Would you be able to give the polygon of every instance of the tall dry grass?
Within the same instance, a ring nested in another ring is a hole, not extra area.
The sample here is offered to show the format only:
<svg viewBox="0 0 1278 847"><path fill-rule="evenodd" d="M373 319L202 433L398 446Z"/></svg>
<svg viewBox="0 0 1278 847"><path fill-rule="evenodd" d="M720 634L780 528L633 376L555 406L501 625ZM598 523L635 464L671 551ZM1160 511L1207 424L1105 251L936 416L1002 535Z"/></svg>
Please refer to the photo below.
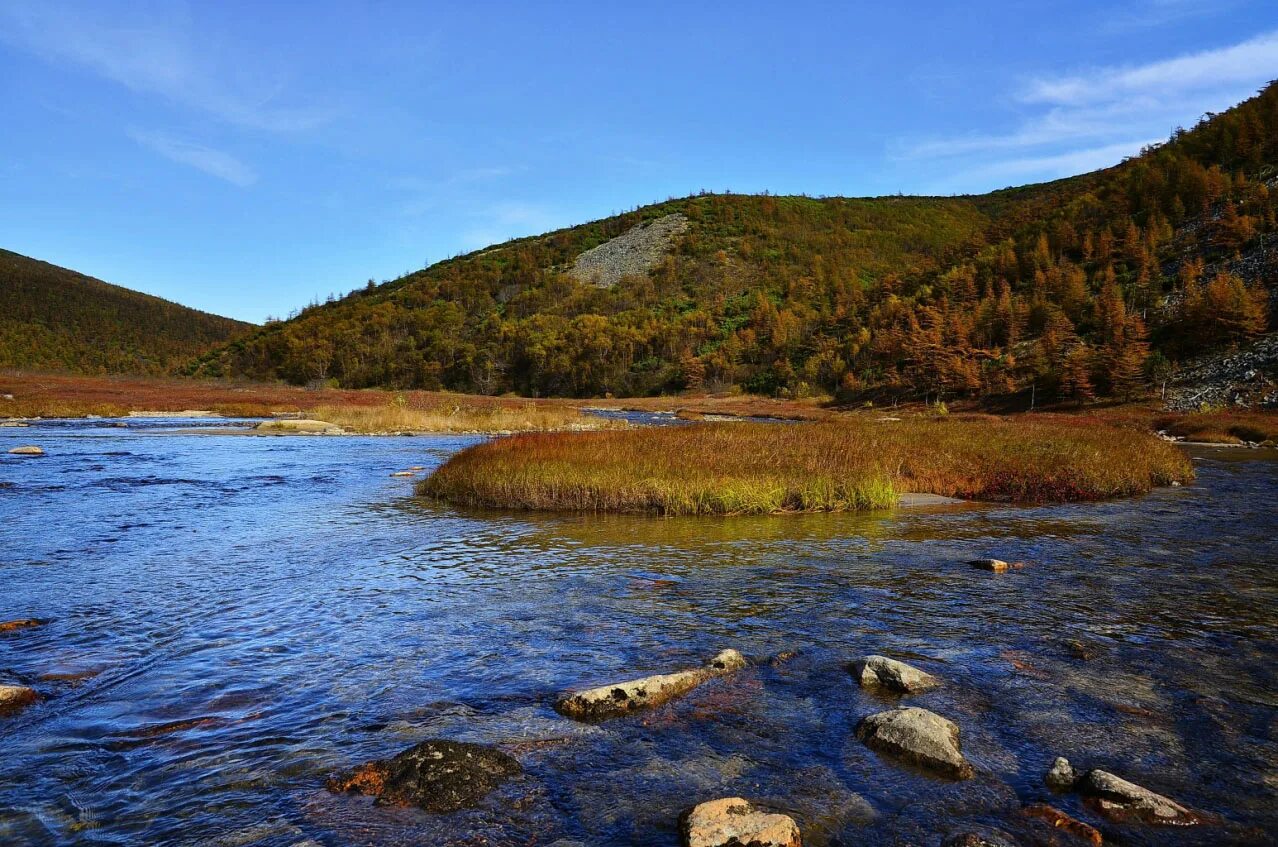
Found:
<svg viewBox="0 0 1278 847"><path fill-rule="evenodd" d="M475 432L516 432L600 429L612 423L602 418L586 415L572 407L529 404L518 406L473 405L462 402L446 403L425 407L390 404L377 406L321 405L306 410L305 416L337 424L350 431L364 433L378 433L406 431L452 433Z"/></svg>
<svg viewBox="0 0 1278 847"><path fill-rule="evenodd" d="M892 507L900 492L913 491L980 500L1038 503L1096 499L1143 493L1153 487L1193 478L1190 461L1176 448L1148 434L1067 419L923 418L886 422L852 416L843 420L796 424L712 424L598 433L520 435L480 444L459 453L418 486L418 493L458 504L501 508L653 513L669 515L865 510Z"/></svg>

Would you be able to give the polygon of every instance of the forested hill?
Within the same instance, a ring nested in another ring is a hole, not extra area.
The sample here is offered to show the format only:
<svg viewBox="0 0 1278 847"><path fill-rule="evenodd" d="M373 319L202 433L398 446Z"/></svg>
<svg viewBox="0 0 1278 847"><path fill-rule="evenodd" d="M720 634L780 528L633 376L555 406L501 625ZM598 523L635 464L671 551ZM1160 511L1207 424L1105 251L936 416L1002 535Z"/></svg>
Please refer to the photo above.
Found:
<svg viewBox="0 0 1278 847"><path fill-rule="evenodd" d="M253 325L194 310L159 298L116 286L67 269L0 249L0 369L13 367L66 370L91 374L113 373L162 374L252 328Z"/></svg>
<svg viewBox="0 0 1278 847"><path fill-rule="evenodd" d="M766 394L887 392L935 397L1006 393L1034 387L1040 397L1087 398L1097 394L1131 395L1200 351L1244 342L1270 327L1269 293L1278 285L1274 187L1278 161L1278 85L1116 167L1061 181L969 197L864 199L705 195L670 201L547 235L517 240L444 262L267 326L200 359L189 370L203 375L338 381L343 386L415 387L547 395L629 395L735 386Z"/></svg>

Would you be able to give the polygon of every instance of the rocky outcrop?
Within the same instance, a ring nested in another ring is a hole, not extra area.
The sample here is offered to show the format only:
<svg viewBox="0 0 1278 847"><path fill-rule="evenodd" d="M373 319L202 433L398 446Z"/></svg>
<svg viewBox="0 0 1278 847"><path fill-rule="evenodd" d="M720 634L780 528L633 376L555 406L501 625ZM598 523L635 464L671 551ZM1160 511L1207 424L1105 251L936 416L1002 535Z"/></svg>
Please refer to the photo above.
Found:
<svg viewBox="0 0 1278 847"><path fill-rule="evenodd" d="M1077 779L1077 774L1068 760L1062 757L1057 757L1044 777L1044 782L1050 790L1060 793L1071 791Z"/></svg>
<svg viewBox="0 0 1278 847"><path fill-rule="evenodd" d="M692 690L712 678L730 673L746 666L747 662L738 651L730 649L721 652L703 667L650 676L563 695L555 704L556 712L577 720L596 721L618 717L637 710L661 705Z"/></svg>
<svg viewBox="0 0 1278 847"><path fill-rule="evenodd" d="M482 798L512 777L522 773L522 768L514 758L494 748L476 744L432 739L425 741L390 759L373 761L357 768L349 774L329 780L325 787L334 792L355 792L375 797L375 803L382 805L416 806L432 813L446 813L475 806Z"/></svg>
<svg viewBox="0 0 1278 847"><path fill-rule="evenodd" d="M855 729L856 737L872 749L953 779L967 779L974 775L973 768L961 753L959 728L952 722L928 710L916 707L906 707L879 713L864 718Z"/></svg>
<svg viewBox="0 0 1278 847"><path fill-rule="evenodd" d="M1096 847L1102 847L1103 841L1102 835L1096 828L1074 818L1054 807L1046 804L1037 803L1026 806L1022 811L1027 817L1036 818L1044 821L1055 829L1069 834Z"/></svg>
<svg viewBox="0 0 1278 847"><path fill-rule="evenodd" d="M45 455L45 451L41 447L34 445L23 445L8 450L7 452L12 455L31 456L41 456Z"/></svg>
<svg viewBox="0 0 1278 847"><path fill-rule="evenodd" d="M0 685L0 717L5 717L16 714L39 700L39 695L32 689L26 686L16 685Z"/></svg>
<svg viewBox="0 0 1278 847"><path fill-rule="evenodd" d="M1205 404L1211 406L1249 406L1278 407L1278 334L1271 334L1239 350L1208 355L1189 363L1183 368L1167 391L1166 407L1174 411L1193 411Z"/></svg>
<svg viewBox="0 0 1278 847"><path fill-rule="evenodd" d="M687 847L801 847L800 831L793 819L785 815L762 810L743 798L730 797L699 804L681 815L679 825L683 844Z"/></svg>
<svg viewBox="0 0 1278 847"><path fill-rule="evenodd" d="M254 431L266 434L294 434L294 433L331 435L336 434L343 434L344 430L338 425L323 421L308 419L277 419L259 423L254 427Z"/></svg>
<svg viewBox="0 0 1278 847"><path fill-rule="evenodd" d="M914 694L924 692L940 685L940 681L935 677L908 664L879 655L870 655L854 662L852 666L852 673L862 687L879 688L906 694Z"/></svg>
<svg viewBox="0 0 1278 847"><path fill-rule="evenodd" d="M1075 787L1078 792L1091 800L1101 813L1116 821L1136 820L1150 824L1175 825L1183 826L1197 824L1201 820L1198 815L1175 801L1102 770L1096 769L1089 771L1080 778Z"/></svg>
<svg viewBox="0 0 1278 847"><path fill-rule="evenodd" d="M614 286L625 276L644 275L668 253L676 237L687 229L689 220L683 214L677 213L639 224L624 233L578 255L570 274L580 281L606 288Z"/></svg>

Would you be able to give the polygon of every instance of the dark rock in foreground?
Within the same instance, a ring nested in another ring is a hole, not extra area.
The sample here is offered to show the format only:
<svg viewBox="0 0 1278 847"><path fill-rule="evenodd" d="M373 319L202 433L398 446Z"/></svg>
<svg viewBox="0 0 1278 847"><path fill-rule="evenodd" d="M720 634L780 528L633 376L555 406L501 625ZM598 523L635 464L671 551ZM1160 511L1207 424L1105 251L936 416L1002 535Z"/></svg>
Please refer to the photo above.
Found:
<svg viewBox="0 0 1278 847"><path fill-rule="evenodd" d="M730 797L699 804L681 815L679 825L683 844L688 847L801 847L800 831L792 818L782 814L768 812L739 797Z"/></svg>
<svg viewBox="0 0 1278 847"><path fill-rule="evenodd" d="M998 559L986 558L982 559L971 560L967 563L972 567L997 573L1002 573L1012 569L1018 569L1023 567L1023 563L1019 562L1010 563Z"/></svg>
<svg viewBox="0 0 1278 847"><path fill-rule="evenodd" d="M325 786L333 792L354 792L374 796L378 805L416 806L432 813L446 813L475 806L487 794L523 771L518 762L506 753L483 745L441 740L427 740L388 760L377 760L358 767L348 775L329 780Z"/></svg>
<svg viewBox="0 0 1278 847"><path fill-rule="evenodd" d="M730 649L721 652L703 667L645 677L625 682L615 683L564 695L555 704L556 711L570 718L587 721L597 721L621 716L640 709L658 706L686 693L712 678L730 673L746 666L747 662L738 651Z"/></svg>
<svg viewBox="0 0 1278 847"><path fill-rule="evenodd" d="M875 714L865 718L856 726L856 737L872 749L924 768L935 771L949 778L962 780L973 777L973 768L961 753L959 728L952 722L939 715L922 708L908 707Z"/></svg>
<svg viewBox="0 0 1278 847"><path fill-rule="evenodd" d="M1093 801L1097 808L1110 819L1122 822L1134 820L1150 824L1185 826L1198 824L1202 820L1196 813L1168 798L1102 770L1094 769L1083 775L1076 784L1076 790Z"/></svg>

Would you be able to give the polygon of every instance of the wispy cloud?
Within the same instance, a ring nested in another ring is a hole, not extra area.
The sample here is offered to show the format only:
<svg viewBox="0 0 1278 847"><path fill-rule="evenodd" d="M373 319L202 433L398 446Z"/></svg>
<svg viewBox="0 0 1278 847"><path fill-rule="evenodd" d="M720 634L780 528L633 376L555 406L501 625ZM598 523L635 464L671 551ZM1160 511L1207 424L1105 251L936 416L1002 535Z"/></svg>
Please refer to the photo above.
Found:
<svg viewBox="0 0 1278 847"><path fill-rule="evenodd" d="M1235 45L1141 65L1100 69L1072 76L1035 79L1021 96L1023 102L1075 106L1118 101L1125 98L1146 98L1156 95L1166 96L1230 85L1262 83L1278 73L1278 32L1269 32Z"/></svg>
<svg viewBox="0 0 1278 847"><path fill-rule="evenodd" d="M959 173L950 183L967 187L1006 177L1054 178L1110 165L1157 139L1166 139L1173 129L1209 111L1219 111L1247 97L1278 74L1278 31L1260 34L1238 44L1140 64L1103 67L1025 80L1005 95L1008 106L1022 113L1021 123L1002 133L965 135L916 141L899 147L897 158L916 160L944 160L958 165Z"/></svg>
<svg viewBox="0 0 1278 847"><path fill-rule="evenodd" d="M1238 4L1238 0L1144 0L1127 6L1115 5L1106 11L1100 22L1100 29L1105 32L1116 33L1152 28L1219 13Z"/></svg>
<svg viewBox="0 0 1278 847"><path fill-rule="evenodd" d="M248 187L257 181L257 175L250 167L228 153L161 133L130 130L128 135L142 145L175 162L190 166L213 176L241 187Z"/></svg>
<svg viewBox="0 0 1278 847"><path fill-rule="evenodd" d="M318 127L335 117L332 108L284 104L285 85L259 67L251 74L237 73L234 67L203 50L189 24L169 8L164 17L122 13L93 5L74 7L50 2L0 2L0 40L54 64L78 68L142 94L157 95L176 104L197 110L239 127L276 132L298 132Z"/></svg>

